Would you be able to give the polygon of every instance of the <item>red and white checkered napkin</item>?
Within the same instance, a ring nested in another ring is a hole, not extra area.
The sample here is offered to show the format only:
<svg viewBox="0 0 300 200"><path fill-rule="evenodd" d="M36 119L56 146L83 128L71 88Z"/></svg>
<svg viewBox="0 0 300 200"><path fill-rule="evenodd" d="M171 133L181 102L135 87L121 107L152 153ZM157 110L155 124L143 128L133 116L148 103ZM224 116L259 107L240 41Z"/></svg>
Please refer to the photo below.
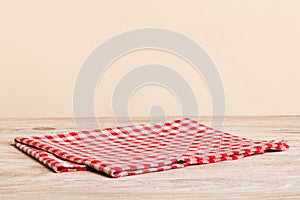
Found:
<svg viewBox="0 0 300 200"><path fill-rule="evenodd" d="M30 155L57 172L61 172L86 170L88 166L105 173L113 177L119 177L172 169L185 167L194 164L198 164L211 163L221 161L238 159L249 155L265 153L268 150L285 150L289 147L286 140L276 141L254 141L250 139L239 137L214 129L187 118L161 123L154 123L97 130L44 135L45 136L35 136L28 138L21 137L15 138L16 147Z"/></svg>

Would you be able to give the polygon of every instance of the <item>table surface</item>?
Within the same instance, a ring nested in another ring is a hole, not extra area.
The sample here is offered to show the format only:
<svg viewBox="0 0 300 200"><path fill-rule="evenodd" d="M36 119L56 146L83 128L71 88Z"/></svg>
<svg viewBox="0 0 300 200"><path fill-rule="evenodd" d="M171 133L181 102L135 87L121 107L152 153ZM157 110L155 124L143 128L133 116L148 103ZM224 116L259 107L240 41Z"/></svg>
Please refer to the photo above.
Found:
<svg viewBox="0 0 300 200"><path fill-rule="evenodd" d="M113 199L127 198L134 199L169 199L177 198L190 199L202 197L206 199L250 199L254 197L268 199L300 199L300 116L276 116L256 117L226 117L222 130L232 134L253 139L279 139L283 138L289 141L290 149L282 152L269 152L265 154L251 156L237 160L201 165L190 166L185 168L125 177L117 179L107 177L92 171L87 171L63 173L55 173L17 149L13 145L13 137L20 136L40 135L50 133L66 132L76 130L73 120L61 118L51 119L0 119L0 199L51 199L55 198L64 199L76 198L87 199L95 198L100 199L106 198ZM114 120L107 118L101 118L102 126L108 127L116 126ZM135 123L150 122L148 118L135 118ZM210 117L201 117L200 121L210 126ZM130 124L129 120L121 120L122 125Z"/></svg>

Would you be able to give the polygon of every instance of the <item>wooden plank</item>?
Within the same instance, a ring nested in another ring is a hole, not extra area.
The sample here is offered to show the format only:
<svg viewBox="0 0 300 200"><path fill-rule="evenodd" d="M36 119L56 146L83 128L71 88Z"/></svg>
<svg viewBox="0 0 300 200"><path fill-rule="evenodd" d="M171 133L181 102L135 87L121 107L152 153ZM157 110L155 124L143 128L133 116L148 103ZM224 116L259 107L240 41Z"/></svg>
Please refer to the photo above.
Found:
<svg viewBox="0 0 300 200"><path fill-rule="evenodd" d="M288 151L270 153L261 155L252 156L237 160L204 165L192 166L186 168L126 177L118 179L109 178L93 171L74 172L58 174L53 172L33 159L13 147L13 138L17 136L25 136L72 131L75 127L72 119L61 118L57 119L0 119L0 199L52 199L56 198L63 199L69 199L73 197L84 199L96 198L101 199L118 199L122 198L139 199L169 199L173 198L194 199L201 197L208 199L252 199L252 197L270 199L300 199L300 116L278 116L256 117L226 117L223 129L233 134L254 139L279 139L283 138L288 139L291 147ZM115 122L110 118L101 118L104 127L116 126ZM133 119L138 123L151 121L147 118L137 118ZM209 125L210 117L201 117L201 121ZM122 120L122 124L127 125L130 121Z"/></svg>

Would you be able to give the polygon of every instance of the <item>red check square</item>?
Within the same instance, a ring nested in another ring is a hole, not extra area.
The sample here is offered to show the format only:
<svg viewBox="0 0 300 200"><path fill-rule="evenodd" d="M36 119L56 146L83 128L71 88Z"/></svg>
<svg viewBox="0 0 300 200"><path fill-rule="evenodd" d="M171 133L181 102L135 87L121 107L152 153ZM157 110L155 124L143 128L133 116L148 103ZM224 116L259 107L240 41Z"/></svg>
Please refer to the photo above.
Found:
<svg viewBox="0 0 300 200"><path fill-rule="evenodd" d="M22 137L15 138L15 145L22 151L33 157L56 172L62 172L86 170L88 166L116 178L126 176L186 167L191 165L218 162L228 160L234 160L251 155L264 153L269 150L281 151L289 148L286 140L274 141L276 140L267 141L265 140L257 141L232 135L209 127L188 118L184 118L160 123L150 123L98 130L84 131L46 135L42 136Z"/></svg>

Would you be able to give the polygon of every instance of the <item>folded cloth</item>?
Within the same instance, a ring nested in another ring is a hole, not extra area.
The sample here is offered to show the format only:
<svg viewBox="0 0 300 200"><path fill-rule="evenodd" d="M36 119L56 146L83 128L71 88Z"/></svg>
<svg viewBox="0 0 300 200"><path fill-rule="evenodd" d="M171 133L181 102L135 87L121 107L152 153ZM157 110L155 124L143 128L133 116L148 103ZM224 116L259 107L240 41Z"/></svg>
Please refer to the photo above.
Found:
<svg viewBox="0 0 300 200"><path fill-rule="evenodd" d="M286 140L275 141L275 140L268 141L264 140L256 141L249 139L232 135L209 127L188 118L184 118L160 123L153 123L95 130L43 135L44 136L20 137L15 138L15 144L17 148L35 158L56 172L62 172L86 170L88 166L116 178L125 176L166 170L184 167L195 164L202 164L228 160L233 160L255 154L262 154L269 150L277 151L289 149L289 147Z"/></svg>

